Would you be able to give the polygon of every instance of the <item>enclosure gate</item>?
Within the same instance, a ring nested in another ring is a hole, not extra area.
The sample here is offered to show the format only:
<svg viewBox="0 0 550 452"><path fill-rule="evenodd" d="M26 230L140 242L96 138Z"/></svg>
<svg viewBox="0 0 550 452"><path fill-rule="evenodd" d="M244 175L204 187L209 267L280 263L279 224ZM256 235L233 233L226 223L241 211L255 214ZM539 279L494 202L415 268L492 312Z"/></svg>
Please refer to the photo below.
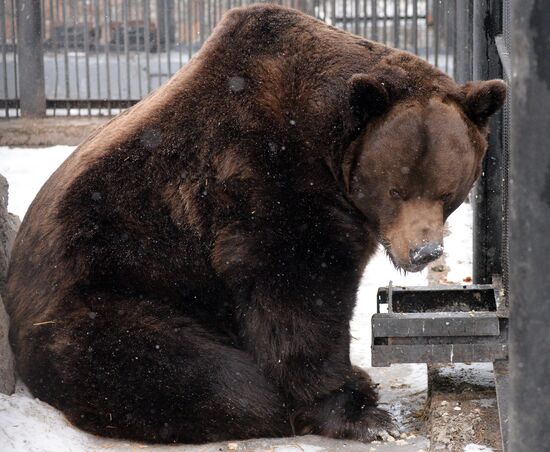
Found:
<svg viewBox="0 0 550 452"><path fill-rule="evenodd" d="M431 363L464 362L493 362L494 366L499 413L504 449L508 448L508 408L509 402L508 355L509 282L508 267L508 215L510 103L512 95L509 91L507 103L500 113L491 118L487 152L481 177L473 190L474 232L473 285L409 288L389 286L378 291L378 313L372 317L372 365L388 365L392 363L421 362ZM465 3L457 16L457 26L465 40L461 45L457 45L455 76L459 82L503 78L509 83L511 74L510 60L511 2L507 0L476 0ZM381 304L387 305L388 313L380 313Z"/></svg>

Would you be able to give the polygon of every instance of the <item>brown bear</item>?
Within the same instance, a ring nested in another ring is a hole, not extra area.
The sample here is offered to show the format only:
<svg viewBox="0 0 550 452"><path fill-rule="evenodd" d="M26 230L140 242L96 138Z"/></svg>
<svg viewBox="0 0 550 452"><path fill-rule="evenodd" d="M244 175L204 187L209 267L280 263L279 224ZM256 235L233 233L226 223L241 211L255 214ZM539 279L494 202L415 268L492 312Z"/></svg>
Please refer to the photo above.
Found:
<svg viewBox="0 0 550 452"><path fill-rule="evenodd" d="M310 433L369 441L393 431L390 415L376 407L377 396L366 374L349 363L350 323L362 270L378 244L384 245L396 266L414 272L441 254L442 227L447 216L465 199L480 170L485 149L488 117L502 105L506 88L501 81L474 82L462 86L418 57L333 28L297 11L274 6L255 6L229 11L199 53L164 86L90 136L49 179L31 205L17 237L8 275L7 302L18 372L35 396L62 410L72 423L95 434L153 442L198 442Z"/></svg>

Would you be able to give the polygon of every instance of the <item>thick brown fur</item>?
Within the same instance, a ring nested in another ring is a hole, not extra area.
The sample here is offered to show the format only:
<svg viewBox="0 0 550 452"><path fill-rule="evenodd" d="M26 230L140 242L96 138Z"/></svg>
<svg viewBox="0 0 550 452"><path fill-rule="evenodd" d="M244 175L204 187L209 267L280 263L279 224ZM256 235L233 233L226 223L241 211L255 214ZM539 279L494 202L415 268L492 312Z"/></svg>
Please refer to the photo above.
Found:
<svg viewBox="0 0 550 452"><path fill-rule="evenodd" d="M376 395L366 375L349 364L349 325L363 268L379 242L395 241L396 263L416 239L398 242L410 228L409 209L390 208L372 196L385 196L398 149L409 137L380 131L398 114L405 133L431 138L429 149L449 136L449 128L429 111L443 111L466 132L455 138L465 163L444 172L460 188L450 201L431 200L434 222L439 224L462 200L478 173L485 148L486 118L495 111L503 86L484 87L493 101L473 86L462 87L420 58L337 30L299 12L274 6L256 6L229 11L199 53L165 85L103 127L79 147L44 185L25 217L14 247L7 284L7 306L11 319L11 336L19 373L34 395L62 410L73 424L96 434L155 442L198 442L311 432L370 441L392 427L389 415L376 408ZM435 191L443 176L418 167L418 173L405 184L420 197L428 184ZM388 174L365 192L371 161ZM425 126L417 126L414 118L425 118ZM379 146L385 152L368 153Z"/></svg>

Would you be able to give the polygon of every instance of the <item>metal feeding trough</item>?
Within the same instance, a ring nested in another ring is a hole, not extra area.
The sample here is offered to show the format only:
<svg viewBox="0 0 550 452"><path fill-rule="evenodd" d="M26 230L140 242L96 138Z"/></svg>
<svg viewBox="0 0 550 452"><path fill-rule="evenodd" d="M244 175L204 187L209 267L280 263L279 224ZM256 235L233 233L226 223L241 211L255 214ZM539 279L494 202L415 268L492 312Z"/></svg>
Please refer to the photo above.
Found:
<svg viewBox="0 0 550 452"><path fill-rule="evenodd" d="M500 290L495 284L491 285L409 287L392 286L391 281L388 287L379 288L377 298L377 313L372 316L372 365L376 367L385 366L395 363L441 363L464 362L488 362L507 359L508 355L507 336L507 309L500 295Z"/></svg>

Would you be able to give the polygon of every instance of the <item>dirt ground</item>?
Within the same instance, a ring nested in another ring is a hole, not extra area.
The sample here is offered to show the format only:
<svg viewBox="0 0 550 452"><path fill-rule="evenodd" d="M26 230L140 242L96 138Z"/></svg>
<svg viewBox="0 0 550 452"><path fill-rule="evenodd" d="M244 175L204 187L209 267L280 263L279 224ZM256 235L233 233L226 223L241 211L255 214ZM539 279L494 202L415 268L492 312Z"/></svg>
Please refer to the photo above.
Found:
<svg viewBox="0 0 550 452"><path fill-rule="evenodd" d="M470 377L479 378L480 365L462 365L459 366L432 367L429 372L430 392L428 407L428 414L424 428L426 436L430 439L430 451L440 451L461 452L470 444L482 445L495 451L501 451L502 447L495 389L493 384L488 377L485 385L474 382ZM481 369L488 375L492 374L491 366L484 365Z"/></svg>
<svg viewBox="0 0 550 452"><path fill-rule="evenodd" d="M429 394L423 417L424 422L420 432L430 440L429 451L447 451L452 452L493 450L491 451L502 451L502 444L493 370L491 363L434 365L428 367ZM430 285L447 284L448 267L443 257L431 264L428 279ZM471 278L465 278L462 283L471 283Z"/></svg>

